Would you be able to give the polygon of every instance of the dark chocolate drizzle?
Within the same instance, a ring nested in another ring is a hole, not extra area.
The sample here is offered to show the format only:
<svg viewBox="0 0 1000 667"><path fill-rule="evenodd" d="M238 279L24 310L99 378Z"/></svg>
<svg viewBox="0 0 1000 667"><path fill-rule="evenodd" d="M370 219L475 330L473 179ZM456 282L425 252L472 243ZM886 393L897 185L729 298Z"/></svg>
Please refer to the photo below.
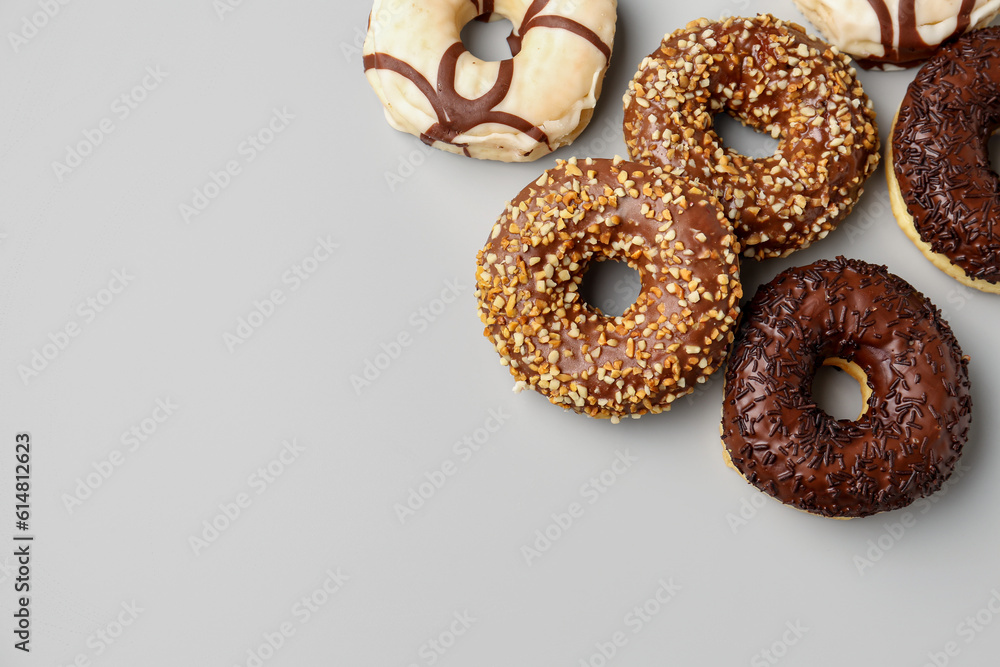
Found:
<svg viewBox="0 0 1000 667"><path fill-rule="evenodd" d="M840 257L785 271L758 291L747 308L728 363L723 414L723 439L735 465L751 484L785 503L815 514L842 517L859 517L899 508L938 490L952 472L969 434L972 403L966 358L942 315L919 291L883 267ZM817 368L831 356L853 361L865 371L872 392L865 415L854 421L835 419L815 405L810 389Z"/></svg>
<svg viewBox="0 0 1000 667"><path fill-rule="evenodd" d="M880 67L887 63L905 67L911 67L919 65L929 57L939 48L939 44L927 44L919 33L915 8L916 0L900 0L897 19L899 30L898 44L894 44L896 37L890 12L884 0L867 0L878 17L880 28L880 38L885 50L884 56L871 56L857 60L861 66L867 68ZM956 21L956 29L941 42L947 42L964 33L971 23L971 15L977 0L963 0Z"/></svg>
<svg viewBox="0 0 1000 667"><path fill-rule="evenodd" d="M880 30L880 39L883 45L885 45L887 53L894 43L894 29L891 14L884 0L868 0L869 4L875 12L879 22Z"/></svg>
<svg viewBox="0 0 1000 667"><path fill-rule="evenodd" d="M535 0L526 12L521 24L507 39L512 55L516 56L520 52L524 35L531 29L537 27L562 28L587 40L605 55L606 60L610 60L611 50L609 46L602 41L598 35L588 28L573 20L562 16L552 15L538 16L539 12L548 4L549 0Z"/></svg>
<svg viewBox="0 0 1000 667"><path fill-rule="evenodd" d="M456 137L480 125L494 123L508 126L527 135L553 149L546 134L540 127L517 115L494 110L506 97L513 79L514 59L501 61L496 82L493 87L479 98L469 99L457 93L455 84L458 59L468 51L460 40L448 48L440 61L436 90L425 77L408 63L386 53L378 52L364 56L364 70L376 69L392 71L410 80L429 101L439 120L419 137L425 143L429 145L439 142L462 148L465 155L470 156L468 145L455 142ZM567 30L589 41L609 60L612 49L595 33L581 24L565 17L551 15L537 16L551 0L534 0L520 24L507 39L514 57L520 52L525 33L534 27L547 27ZM489 21L495 10L495 0L470 0L478 12L477 20Z"/></svg>
<svg viewBox="0 0 1000 667"><path fill-rule="evenodd" d="M929 244L934 252L945 256L972 278L995 284L1000 283L1000 180L992 170L988 149L989 137L1000 125L1000 27L972 32L944 48L925 64L909 87L901 105L892 140L894 171L906 207L922 240Z"/></svg>

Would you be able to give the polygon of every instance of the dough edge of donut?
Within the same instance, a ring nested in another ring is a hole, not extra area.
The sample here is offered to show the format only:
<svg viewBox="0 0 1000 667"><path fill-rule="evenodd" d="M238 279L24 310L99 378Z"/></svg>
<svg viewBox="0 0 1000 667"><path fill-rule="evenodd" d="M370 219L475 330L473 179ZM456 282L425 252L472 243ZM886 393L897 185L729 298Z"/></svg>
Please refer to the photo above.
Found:
<svg viewBox="0 0 1000 667"><path fill-rule="evenodd" d="M861 384L863 399L863 407L859 419L867 413L869 408L869 400L873 392L871 388L867 383L867 374L854 362L837 357L830 357L822 364L839 368ZM737 473L746 483L757 491L771 498L780 504L784 505L803 513L824 518L840 520L852 520L860 517L846 516L829 516L815 512L811 512L783 502L751 484L744 474L739 470L733 461L731 453L727 444L724 439L724 423L720 419L720 440L722 444L722 454L725 465ZM724 405L721 410L724 420Z"/></svg>
<svg viewBox="0 0 1000 667"><path fill-rule="evenodd" d="M897 223L900 228L909 239L934 266L947 275L966 286L986 293L1000 294L1000 283L991 283L987 281L970 277L960 266L953 264L947 256L934 251L929 243L923 240L915 226L915 220L908 210L898 180L895 175L895 164L892 148L899 111L897 111L890 130L889 139L886 143L885 168L891 208Z"/></svg>

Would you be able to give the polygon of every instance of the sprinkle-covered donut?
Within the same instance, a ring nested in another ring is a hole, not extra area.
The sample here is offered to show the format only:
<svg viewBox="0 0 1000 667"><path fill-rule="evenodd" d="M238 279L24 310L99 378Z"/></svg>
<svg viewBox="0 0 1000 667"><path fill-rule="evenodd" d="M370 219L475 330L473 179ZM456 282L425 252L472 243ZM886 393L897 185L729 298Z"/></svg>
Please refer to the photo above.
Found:
<svg viewBox="0 0 1000 667"><path fill-rule="evenodd" d="M738 317L740 296L738 243L716 200L697 186L652 167L615 159L562 160L509 202L478 257L477 296L485 333L516 380L515 390L531 388L545 395L554 404L596 417L613 419L667 411L674 400L690 392L721 366ZM582 300L578 289L590 263L609 259L624 261L641 275L640 297L619 317L608 317Z"/></svg>
<svg viewBox="0 0 1000 667"><path fill-rule="evenodd" d="M795 0L796 5L827 39L844 51L854 56L862 67L876 69L894 69L918 65L932 55L941 45L971 30L986 26L1000 11L1000 0Z"/></svg>
<svg viewBox="0 0 1000 667"><path fill-rule="evenodd" d="M864 92L848 57L804 32L800 26L762 14L754 18L730 18L717 23L702 18L665 37L659 49L643 60L624 98L625 109L624 126L629 153L634 160L654 164L705 184L722 202L748 257L762 258L784 256L826 236L851 211L879 160L879 140L873 106ZM773 156L755 160L725 147L714 129L714 115L723 111L781 141Z"/></svg>
<svg viewBox="0 0 1000 667"><path fill-rule="evenodd" d="M375 0L363 50L366 75L384 107L385 117L393 128L418 136L430 146L476 158L506 161L532 161L574 140L590 121L611 55L616 22L617 0ZM463 27L472 19L486 20L508 18L516 28L508 39L513 57L501 62L482 62L466 50L459 35Z"/></svg>
<svg viewBox="0 0 1000 667"><path fill-rule="evenodd" d="M909 87L898 112L887 153L890 200L899 225L929 260L943 271L972 288L1000 294L1000 181L991 167L988 145L990 136L1000 128L1000 28L991 28L971 33L943 49L923 66Z"/></svg>
<svg viewBox="0 0 1000 667"><path fill-rule="evenodd" d="M753 485L784 503L812 513L841 518L859 517L899 508L938 490L952 472L969 434L972 404L966 358L940 312L912 286L883 267L841 257L787 270L759 289L746 310L726 371L722 429L726 451L736 469ZM847 369L868 388L864 411L857 420L837 420L815 405L810 386L821 363Z"/></svg>

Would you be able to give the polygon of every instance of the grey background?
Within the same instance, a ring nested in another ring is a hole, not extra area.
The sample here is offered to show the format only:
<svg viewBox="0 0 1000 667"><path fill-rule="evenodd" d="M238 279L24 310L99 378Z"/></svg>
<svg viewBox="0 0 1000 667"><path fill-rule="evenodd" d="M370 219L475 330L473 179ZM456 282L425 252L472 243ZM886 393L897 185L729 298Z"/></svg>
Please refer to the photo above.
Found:
<svg viewBox="0 0 1000 667"><path fill-rule="evenodd" d="M1000 622L967 625L1000 588L995 508L1000 501L995 336L1000 324L996 298L967 290L931 266L897 228L880 168L854 214L829 238L787 259L743 266L747 293L786 267L840 254L886 264L942 307L971 361L976 414L961 478L929 502L865 520L838 522L795 512L763 497L723 464L717 430L722 388L718 379L667 414L615 426L560 411L535 394L511 394L512 380L483 336L473 297L475 254L505 202L559 157L623 154L621 96L638 63L663 36L694 18L767 11L802 22L791 1L621 2L615 53L595 119L577 143L533 164L485 163L434 151L388 127L362 73L360 50L368 3L247 1L221 17L210 1L66 4L24 45L0 44L0 442L0 539L11 544L13 434L26 430L33 434L33 653L12 650L12 558L0 556L2 665L249 665L268 635L288 622L295 631L263 665L601 665L600 646L625 636L608 665L773 664L760 651L773 649L784 665L922 665L954 641L948 664L985 665L1000 652ZM912 73L860 73L875 102L883 138ZM186 223L178 209L232 159L242 170L203 213ZM223 336L276 288L287 300L232 353ZM61 182L51 166L107 117L115 128L82 164ZM584 513L530 566L521 550L575 501ZM451 460L455 474L404 524L393 507ZM38 376L24 383L17 369L73 322L81 329ZM248 163L238 146L268 123L276 107L295 116L264 152ZM252 500L210 546L196 554L189 541L243 492ZM340 246L297 291L281 276L313 251L320 236ZM178 408L133 452L121 437L168 397ZM359 395L350 380L402 333L411 341ZM168 73L125 120L111 106L141 81L148 66ZM79 309L122 269L135 278L89 323ZM304 449L262 493L251 477L293 439ZM637 634L626 616L655 596L662 580L680 589ZM350 579L304 622L294 606L339 571ZM116 451L122 464L71 512L65 499ZM2 32L20 31L40 4L18 0L0 6ZM585 486L622 452L638 459L602 493ZM482 439L492 409L505 421L467 461L454 448L463 437ZM476 620L442 655L429 646L463 613ZM94 637L115 629L124 602L143 609L109 646ZM436 303L451 280L459 294L452 304Z"/></svg>

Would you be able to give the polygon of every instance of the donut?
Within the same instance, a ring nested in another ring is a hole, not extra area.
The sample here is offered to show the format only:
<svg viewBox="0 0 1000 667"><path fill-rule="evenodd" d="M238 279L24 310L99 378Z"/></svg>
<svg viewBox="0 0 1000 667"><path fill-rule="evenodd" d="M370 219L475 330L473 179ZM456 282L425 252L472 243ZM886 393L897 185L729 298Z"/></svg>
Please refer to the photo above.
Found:
<svg viewBox="0 0 1000 667"><path fill-rule="evenodd" d="M720 367L733 336L741 297L738 243L716 200L696 185L652 167L622 160L590 159L560 161L506 205L478 258L476 297L485 333L516 381L515 392L526 388L538 391L556 405L597 418L619 419L668 410L675 399L688 393ZM582 300L578 287L592 261L623 260L640 274L641 290L637 300L619 317L609 317Z"/></svg>
<svg viewBox="0 0 1000 667"><path fill-rule="evenodd" d="M573 141L589 123L611 55L616 23L616 0L375 0L363 49L365 75L383 104L385 116L391 127L418 136L424 143L440 149L476 158L509 162L533 160ZM465 49L459 33L469 21L478 18L485 21L508 18L516 28L508 38L513 58L499 62L482 62Z"/></svg>
<svg viewBox="0 0 1000 667"><path fill-rule="evenodd" d="M934 54L941 45L952 40L969 31L984 27L1000 12L1000 0L795 0L795 4L826 38L845 52L853 55L861 66L867 69L897 69L917 66Z"/></svg>
<svg viewBox="0 0 1000 667"><path fill-rule="evenodd" d="M991 166L987 141L1000 123L1000 28L991 28L971 33L943 49L923 66L909 87L898 111L887 151L887 178L893 211L901 228L935 266L966 285L986 292L1000 293L1000 183Z"/></svg>
<svg viewBox="0 0 1000 667"><path fill-rule="evenodd" d="M722 425L723 443L731 464L754 486L786 504L814 514L840 518L860 517L903 507L938 490L952 472L966 442L971 421L971 402L967 360L942 315L918 290L883 267L841 257L787 270L759 289L747 307L726 368ZM810 387L817 369L822 364L846 368L866 389L864 411L855 421L835 419L815 404Z"/></svg>
<svg viewBox="0 0 1000 667"><path fill-rule="evenodd" d="M659 49L643 60L624 97L624 126L629 155L635 160L660 166L704 184L722 201L747 256L759 258L783 257L824 237L851 211L879 160L879 140L873 108L846 56L805 33L801 27L764 14L753 18L730 18L716 23L702 18L665 37ZM747 125L781 140L774 156L754 160L725 147L714 129L714 115L723 110Z"/></svg>

